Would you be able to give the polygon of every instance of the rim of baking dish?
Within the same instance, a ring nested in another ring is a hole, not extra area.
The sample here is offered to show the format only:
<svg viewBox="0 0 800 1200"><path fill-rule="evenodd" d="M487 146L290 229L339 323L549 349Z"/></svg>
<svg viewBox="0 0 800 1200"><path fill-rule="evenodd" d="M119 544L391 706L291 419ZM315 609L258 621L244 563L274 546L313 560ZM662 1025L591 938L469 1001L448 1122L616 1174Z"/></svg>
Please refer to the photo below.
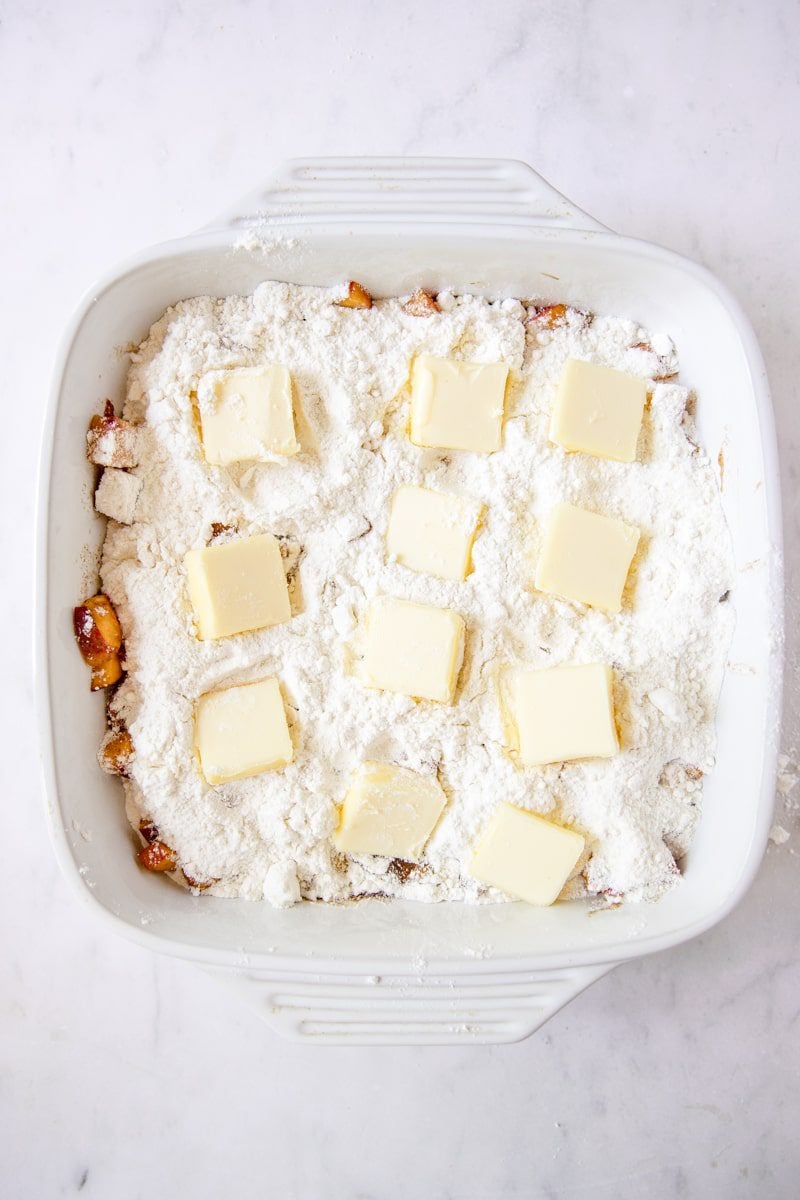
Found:
<svg viewBox="0 0 800 1200"><path fill-rule="evenodd" d="M50 485L54 446L54 429L64 371L73 343L87 313L110 287L147 264L201 250L231 249L239 231L224 225L145 248L102 275L82 298L58 346L45 415L38 471L34 585L34 685L38 719L39 746L50 837L60 868L80 900L126 938L159 952L202 963L235 966L269 966L271 971L293 973L311 970L332 974L349 974L360 964L368 964L371 971L397 974L405 960L366 952L309 961L287 954L249 953L182 942L131 923L99 902L81 877L69 842L57 789L49 669L47 611L48 579L48 519L53 500ZM655 244L606 231L512 223L494 220L447 222L447 235L516 240L531 234L543 239L585 244L589 241L624 250L647 260L677 266L716 295L736 329L746 358L760 428L768 534L773 551L768 564L772 630L783 632L782 535L779 463L774 418L762 356L750 324L736 298L709 270L675 252ZM783 652L782 637L775 637L770 647L767 672L768 691L767 728L774 733L774 744L765 745L751 841L737 881L724 901L692 922L670 931L641 936L598 949L589 948L546 954L492 957L484 962L436 956L426 961L426 971L453 975L525 971L615 962L674 946L704 932L727 916L748 890L762 860L773 813L782 694ZM308 235L342 237L342 223L317 222ZM395 220L396 231L419 235L426 231L422 224ZM271 222L270 230L298 229L295 218Z"/></svg>

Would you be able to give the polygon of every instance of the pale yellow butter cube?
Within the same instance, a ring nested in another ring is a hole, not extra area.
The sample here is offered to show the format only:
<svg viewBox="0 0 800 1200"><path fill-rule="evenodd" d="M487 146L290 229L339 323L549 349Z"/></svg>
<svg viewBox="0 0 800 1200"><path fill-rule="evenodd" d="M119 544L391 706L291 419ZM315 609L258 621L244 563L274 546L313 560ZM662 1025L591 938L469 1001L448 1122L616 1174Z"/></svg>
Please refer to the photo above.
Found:
<svg viewBox="0 0 800 1200"><path fill-rule="evenodd" d="M639 530L617 519L603 516L563 502L551 513L535 575L536 589L567 599L578 601L611 613L620 612L622 605L622 595L629 569L639 541Z"/></svg>
<svg viewBox="0 0 800 1200"><path fill-rule="evenodd" d="M506 682L511 718L517 732L519 757L523 765L530 766L595 757L605 758L615 755L619 748L614 716L611 669L607 664L595 663L586 665L543 669L515 668L509 672Z"/></svg>
<svg viewBox="0 0 800 1200"><path fill-rule="evenodd" d="M257 682L205 693L199 699L196 712L196 745L203 774L209 784L219 784L283 767L292 761L293 750L278 680L274 678L267 678Z"/></svg>
<svg viewBox="0 0 800 1200"><path fill-rule="evenodd" d="M479 881L533 905L548 906L555 902L583 853L585 842L580 834L507 803L501 803L495 811L474 852L471 863L471 873Z"/></svg>
<svg viewBox="0 0 800 1200"><path fill-rule="evenodd" d="M578 451L604 458L627 462L634 462L647 392L646 381L611 368L569 358L562 374L552 415L549 436L550 440L572 451Z"/></svg>
<svg viewBox="0 0 800 1200"><path fill-rule="evenodd" d="M492 453L501 449L504 401L509 368L503 363L478 364L439 358L423 353L413 360L411 371L411 415L410 438L417 446Z"/></svg>
<svg viewBox="0 0 800 1200"><path fill-rule="evenodd" d="M446 797L437 779L391 764L365 762L358 770L342 805L339 827L333 838L336 848L344 853L382 855L413 862L418 861L424 847L446 804Z"/></svg>
<svg viewBox="0 0 800 1200"><path fill-rule="evenodd" d="M185 557L189 593L201 640L210 640L271 626L288 621L291 616L289 593L278 540L270 534L262 534L205 548L190 550Z"/></svg>
<svg viewBox="0 0 800 1200"><path fill-rule="evenodd" d="M387 554L409 569L449 580L464 580L470 568L470 558L479 514L477 506L458 497L415 486L403 486L396 491L392 501L386 537Z"/></svg>
<svg viewBox="0 0 800 1200"><path fill-rule="evenodd" d="M465 630L464 620L454 611L383 596L373 602L367 617L362 678L366 686L448 704L452 703L463 657Z"/></svg>
<svg viewBox="0 0 800 1200"><path fill-rule="evenodd" d="M276 456L292 456L300 449L295 437L292 400L292 385L290 373L285 367L277 364L250 368L238 368L211 372L204 376L198 389L198 400L204 455L209 463L223 465L241 461L268 461Z"/></svg>

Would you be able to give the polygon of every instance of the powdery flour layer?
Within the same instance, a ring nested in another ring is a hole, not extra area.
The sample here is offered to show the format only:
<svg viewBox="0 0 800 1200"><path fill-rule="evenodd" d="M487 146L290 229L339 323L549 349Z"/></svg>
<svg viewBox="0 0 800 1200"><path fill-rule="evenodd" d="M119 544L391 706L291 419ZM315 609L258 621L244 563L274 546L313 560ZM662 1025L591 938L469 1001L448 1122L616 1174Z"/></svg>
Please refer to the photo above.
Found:
<svg viewBox="0 0 800 1200"><path fill-rule="evenodd" d="M128 674L111 702L113 715L129 725L136 754L125 785L129 818L153 820L190 877L217 894L289 903L300 897L332 901L372 892L426 901L503 899L469 877L470 850L498 801L509 801L584 832L588 846L564 894L653 899L675 884L698 817L703 774L713 766L714 711L734 616L724 599L733 575L730 544L711 464L696 444L671 342L626 319L570 313L552 328L522 303L443 294L440 314L425 319L405 313L399 300L384 300L365 311L338 309L329 290L265 282L249 297L191 299L167 311L132 358L124 417L144 423L136 521L130 528L110 520L102 557L101 582L117 608L125 632ZM496 679L501 668L516 661L541 667L594 661L613 663L621 753L613 759L522 770L505 750ZM283 539L295 616L285 625L209 643L196 639L182 561L187 549L207 544L215 522L244 534L269 531ZM466 652L456 703L450 707L366 689L358 680L360 625L371 598L382 594L454 608L467 622ZM299 454L288 460L223 468L205 463L193 414L193 395L208 370L280 361L293 373ZM339 856L329 840L352 772L363 759L394 762L424 773L437 772L449 801L420 867L409 874L385 858ZM409 360L420 351L459 359L507 362L512 370L502 451L490 455L420 450L406 436ZM193 706L202 692L275 674L281 678L296 756L286 769L212 788L200 775L194 748ZM618 616L535 593L532 582L543 522L562 499L639 526L643 533ZM636 462L629 465L566 452L546 440L558 377L568 357L584 358L653 380ZM385 561L384 538L391 494L403 482L467 496L485 507L467 582L442 582Z"/></svg>

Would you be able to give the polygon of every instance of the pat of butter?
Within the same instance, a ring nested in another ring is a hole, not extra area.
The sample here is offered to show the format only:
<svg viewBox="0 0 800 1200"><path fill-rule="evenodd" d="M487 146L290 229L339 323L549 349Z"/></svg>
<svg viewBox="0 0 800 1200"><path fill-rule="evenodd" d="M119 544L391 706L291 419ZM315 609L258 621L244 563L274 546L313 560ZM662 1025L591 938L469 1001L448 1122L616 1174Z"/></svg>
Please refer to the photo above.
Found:
<svg viewBox="0 0 800 1200"><path fill-rule="evenodd" d="M552 415L549 436L550 440L572 451L578 451L604 458L627 462L634 462L647 392L646 381L613 369L579 360L569 359L562 374Z"/></svg>
<svg viewBox="0 0 800 1200"><path fill-rule="evenodd" d="M262 534L206 548L190 550L185 557L189 593L201 640L217 639L286 622L291 616L289 593L278 540L270 534Z"/></svg>
<svg viewBox="0 0 800 1200"><path fill-rule="evenodd" d="M411 371L411 415L410 438L417 446L493 453L501 448L504 400L509 368L503 363L478 364L438 358L423 353L413 360Z"/></svg>
<svg viewBox="0 0 800 1200"><path fill-rule="evenodd" d="M469 572L471 551L478 519L478 507L457 497L414 486L403 486L396 491L392 501L386 537L387 554L409 569L449 580L464 580Z"/></svg>
<svg viewBox="0 0 800 1200"><path fill-rule="evenodd" d="M614 716L611 668L605 664L596 663L587 665L544 669L514 668L509 673L507 692L511 719L516 730L520 760L525 767L595 757L605 758L615 755L619 748Z"/></svg>
<svg viewBox="0 0 800 1200"><path fill-rule="evenodd" d="M281 364L260 367L240 368L210 372L204 376L198 389L198 400L204 455L209 463L223 465L241 461L268 461L275 456L292 456L300 449L295 437L292 401L292 385L289 371Z"/></svg>
<svg viewBox="0 0 800 1200"><path fill-rule="evenodd" d="M611 613L620 612L622 605L622 594L630 567L639 539L639 530L619 520L603 516L563 502L555 508L550 517L535 575L536 589L567 599L578 601Z"/></svg>
<svg viewBox="0 0 800 1200"><path fill-rule="evenodd" d="M557 899L584 850L584 839L580 834L503 801L495 811L473 854L470 870L472 875L481 882L534 905L549 906Z"/></svg>
<svg viewBox="0 0 800 1200"><path fill-rule="evenodd" d="M342 805L339 827L333 838L336 848L344 853L382 855L415 862L420 858L424 847L446 804L446 796L437 780L408 769L389 764L366 762L358 770Z"/></svg>
<svg viewBox="0 0 800 1200"><path fill-rule="evenodd" d="M362 678L366 686L448 704L452 703L463 656L465 632L464 620L455 611L383 596L373 602L367 617Z"/></svg>
<svg viewBox="0 0 800 1200"><path fill-rule="evenodd" d="M205 693L199 698L196 714L196 745L203 774L209 784L218 784L259 774L268 770L282 768L292 761L293 750L278 680L274 678L267 678L257 682Z"/></svg>

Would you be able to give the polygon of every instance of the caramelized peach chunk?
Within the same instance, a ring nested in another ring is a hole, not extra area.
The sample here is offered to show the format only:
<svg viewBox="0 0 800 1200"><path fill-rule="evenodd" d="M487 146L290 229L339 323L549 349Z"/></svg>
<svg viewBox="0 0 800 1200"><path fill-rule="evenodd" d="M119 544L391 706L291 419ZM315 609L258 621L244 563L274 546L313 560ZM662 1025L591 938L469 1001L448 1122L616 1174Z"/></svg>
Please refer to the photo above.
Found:
<svg viewBox="0 0 800 1200"><path fill-rule="evenodd" d="M401 883L405 883L418 870L419 864L398 858L394 858L389 862L388 871Z"/></svg>
<svg viewBox="0 0 800 1200"><path fill-rule="evenodd" d="M211 887L217 880L212 879L206 880L198 880L191 876L184 870L182 873L187 884L191 889L199 891L204 891Z"/></svg>
<svg viewBox="0 0 800 1200"><path fill-rule="evenodd" d="M97 594L73 609L73 625L75 637L84 661L92 668L91 679L91 690L100 690L117 682L122 677L122 668L119 655L123 641L121 627L110 599L105 594Z"/></svg>
<svg viewBox="0 0 800 1200"><path fill-rule="evenodd" d="M122 728L110 733L105 740L100 751L99 758L101 767L108 773L126 777L128 773L128 767L133 757L134 751L131 735L127 729Z"/></svg>
<svg viewBox="0 0 800 1200"><path fill-rule="evenodd" d="M141 818L139 825L139 832L142 837L148 844L156 841L159 836L159 831L157 825L147 818Z"/></svg>
<svg viewBox="0 0 800 1200"><path fill-rule="evenodd" d="M139 462L138 429L134 424L116 416L113 402L106 400L103 415L94 415L91 419L87 435L87 455L90 461L97 465L120 468L134 468Z"/></svg>
<svg viewBox="0 0 800 1200"><path fill-rule="evenodd" d="M178 858L176 852L162 841L157 840L147 844L138 851L137 858L140 865L145 869L152 872L167 872L175 870L178 864Z"/></svg>
<svg viewBox="0 0 800 1200"><path fill-rule="evenodd" d="M89 666L100 665L106 658L122 649L122 631L115 610L108 596L97 593L75 608L73 612L74 631L80 652Z"/></svg>
<svg viewBox="0 0 800 1200"><path fill-rule="evenodd" d="M121 663L117 654L111 654L100 663L92 666L91 671L91 681L90 686L92 691L98 691L111 686L119 681L123 675Z"/></svg>
<svg viewBox="0 0 800 1200"><path fill-rule="evenodd" d="M219 522L212 522L210 536L207 540L207 544L210 545L220 540L224 540L230 535L236 532L236 526Z"/></svg>
<svg viewBox="0 0 800 1200"><path fill-rule="evenodd" d="M567 306L563 304L553 304L555 305L537 306L533 314L532 319L538 325L542 327L551 328L565 320L567 313Z"/></svg>
<svg viewBox="0 0 800 1200"><path fill-rule="evenodd" d="M369 292L358 282L351 280L348 284L348 291L346 296L334 303L341 307L359 309L368 309L372 307L373 300Z"/></svg>
<svg viewBox="0 0 800 1200"><path fill-rule="evenodd" d="M441 311L440 307L434 294L427 290L421 288L414 292L408 301L403 306L405 311L412 315L421 317L430 316Z"/></svg>

